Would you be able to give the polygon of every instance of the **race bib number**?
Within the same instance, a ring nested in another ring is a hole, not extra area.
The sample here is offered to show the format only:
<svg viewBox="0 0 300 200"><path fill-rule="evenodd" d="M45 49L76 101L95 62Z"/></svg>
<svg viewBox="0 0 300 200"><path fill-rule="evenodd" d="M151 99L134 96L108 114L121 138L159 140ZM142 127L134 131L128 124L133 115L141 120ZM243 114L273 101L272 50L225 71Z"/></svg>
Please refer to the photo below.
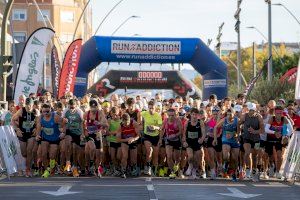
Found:
<svg viewBox="0 0 300 200"><path fill-rule="evenodd" d="M150 128L152 126L147 126L146 129L147 132L150 133L155 133L156 131Z"/></svg>
<svg viewBox="0 0 300 200"><path fill-rule="evenodd" d="M69 124L69 128L70 130L79 129L80 127L80 123L76 122L72 122L74 123Z"/></svg>
<svg viewBox="0 0 300 200"><path fill-rule="evenodd" d="M226 131L225 135L226 133L226 139L228 139L228 140L232 138L233 138L233 137L235 133L235 132Z"/></svg>
<svg viewBox="0 0 300 200"><path fill-rule="evenodd" d="M96 126L89 126L87 127L88 131L89 134L94 134L98 131L98 127Z"/></svg>
<svg viewBox="0 0 300 200"><path fill-rule="evenodd" d="M42 129L45 134L48 135L53 135L54 131L53 128L47 128L43 127Z"/></svg>
<svg viewBox="0 0 300 200"><path fill-rule="evenodd" d="M197 139L198 137L198 132L192 132L188 131L188 138L193 139Z"/></svg>
<svg viewBox="0 0 300 200"><path fill-rule="evenodd" d="M33 129L34 121L24 121L22 125L22 128L26 129L27 132L29 132L32 127Z"/></svg>

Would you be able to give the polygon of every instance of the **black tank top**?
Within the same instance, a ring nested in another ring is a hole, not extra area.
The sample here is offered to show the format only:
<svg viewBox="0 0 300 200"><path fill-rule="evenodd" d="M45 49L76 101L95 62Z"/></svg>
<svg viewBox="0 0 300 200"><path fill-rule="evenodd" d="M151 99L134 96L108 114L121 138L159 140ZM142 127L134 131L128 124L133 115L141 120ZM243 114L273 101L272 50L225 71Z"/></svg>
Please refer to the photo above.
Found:
<svg viewBox="0 0 300 200"><path fill-rule="evenodd" d="M202 133L201 128L200 120L198 120L196 125L194 126L191 125L191 121L189 121L187 126L186 133L186 137L188 140L192 140L197 139L197 140L202 137Z"/></svg>
<svg viewBox="0 0 300 200"><path fill-rule="evenodd" d="M134 110L134 111L135 112L131 113L127 110L125 111L129 114L130 118L136 121L138 121L138 113L139 111L138 110Z"/></svg>
<svg viewBox="0 0 300 200"><path fill-rule="evenodd" d="M22 108L22 115L23 116L19 117L19 127L22 132L26 134L31 133L36 126L35 121L36 115L36 111L34 110L33 109L31 113L27 112L25 108Z"/></svg>

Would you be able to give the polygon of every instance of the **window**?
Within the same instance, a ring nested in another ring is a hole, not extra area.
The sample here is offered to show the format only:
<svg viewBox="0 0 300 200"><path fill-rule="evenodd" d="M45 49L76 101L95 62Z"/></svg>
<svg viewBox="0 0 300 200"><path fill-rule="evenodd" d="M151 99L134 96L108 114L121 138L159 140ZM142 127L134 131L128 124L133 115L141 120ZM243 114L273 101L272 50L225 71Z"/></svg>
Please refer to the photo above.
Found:
<svg viewBox="0 0 300 200"><path fill-rule="evenodd" d="M27 10L23 9L13 9L12 14L13 20L20 21L26 21L27 19Z"/></svg>
<svg viewBox="0 0 300 200"><path fill-rule="evenodd" d="M46 76L46 88L52 87L51 86L51 77L50 76Z"/></svg>
<svg viewBox="0 0 300 200"><path fill-rule="evenodd" d="M62 44L68 43L72 42L73 36L73 34L69 33L64 33L66 34L62 34L60 39L61 39Z"/></svg>
<svg viewBox="0 0 300 200"><path fill-rule="evenodd" d="M19 42L25 42L26 40L26 32L13 32L13 35L14 39L18 41Z"/></svg>
<svg viewBox="0 0 300 200"><path fill-rule="evenodd" d="M37 11L37 21L44 21L44 19L43 19L44 17L47 22L47 17L50 21L50 10L41 10L41 12L43 16L42 17L39 11Z"/></svg>
<svg viewBox="0 0 300 200"><path fill-rule="evenodd" d="M73 23L74 21L74 12L70 11L61 11L61 20L62 22Z"/></svg>

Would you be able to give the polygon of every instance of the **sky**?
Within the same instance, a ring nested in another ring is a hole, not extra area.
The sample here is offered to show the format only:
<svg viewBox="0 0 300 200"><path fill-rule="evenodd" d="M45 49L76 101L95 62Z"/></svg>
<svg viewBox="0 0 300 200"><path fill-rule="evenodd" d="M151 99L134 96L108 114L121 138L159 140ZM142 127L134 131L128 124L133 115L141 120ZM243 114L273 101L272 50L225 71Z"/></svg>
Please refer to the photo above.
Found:
<svg viewBox="0 0 300 200"><path fill-rule="evenodd" d="M123 0L107 18L99 29L97 35L111 35L121 23L129 17L133 15L139 16L141 18L133 18L128 21L116 32L115 36L132 36L137 34L141 37L198 37L206 43L208 39L213 39L212 49L216 43L216 37L218 33L218 28L222 22L225 22L221 41L226 42L237 42L237 35L234 29L235 21L234 14L237 9L237 0ZM245 27L254 26L260 30L263 34L268 35L268 7L264 0L243 0L241 7L241 41L242 47L249 46L252 42L261 43L263 40L262 36L253 29L248 29ZM300 41L300 26L284 8L280 6L272 6L272 26L273 42L295 42ZM93 15L93 28L95 30L113 6L121 0L92 0L91 3ZM300 0L272 0L272 3L282 3L293 13L300 19Z"/></svg>

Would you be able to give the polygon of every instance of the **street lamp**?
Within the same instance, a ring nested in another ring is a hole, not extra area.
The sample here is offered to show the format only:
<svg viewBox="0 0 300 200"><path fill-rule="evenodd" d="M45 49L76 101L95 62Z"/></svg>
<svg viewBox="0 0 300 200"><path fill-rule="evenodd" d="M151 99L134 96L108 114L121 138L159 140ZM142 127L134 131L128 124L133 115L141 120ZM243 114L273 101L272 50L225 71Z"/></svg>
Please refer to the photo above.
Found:
<svg viewBox="0 0 300 200"><path fill-rule="evenodd" d="M73 34L73 40L72 41L76 40L75 39L77 30L79 26L81 20L85 12L85 11L89 4L91 0L88 0L88 1L85 5L84 9L83 9L81 14L77 22L76 27Z"/></svg>
<svg viewBox="0 0 300 200"><path fill-rule="evenodd" d="M273 70L272 64L273 60L272 55L272 11L272 7L271 0L265 0L265 1L268 5L268 57L270 58L268 62L268 81L270 81L272 80Z"/></svg>
<svg viewBox="0 0 300 200"><path fill-rule="evenodd" d="M118 5L123 1L125 0L121 0L116 4L111 8L111 9L106 15L100 23L97 28L94 34L94 37L96 35L101 26L104 22L106 19Z"/></svg>
<svg viewBox="0 0 300 200"><path fill-rule="evenodd" d="M271 5L278 6L282 6L293 18L297 21L298 25L300 25L300 21L298 19L285 5L281 3L276 3Z"/></svg>
<svg viewBox="0 0 300 200"><path fill-rule="evenodd" d="M129 17L122 22L115 30L111 35L112 36L126 23L131 19L136 18L140 18L140 16L137 16L133 15Z"/></svg>
<svg viewBox="0 0 300 200"><path fill-rule="evenodd" d="M254 29L255 30L267 41L268 40L266 36L257 28L254 26L248 26L250 27L245 27L249 29ZM274 50L280 61L282 66L284 65L284 64L275 46L274 48L272 44L272 47Z"/></svg>
<svg viewBox="0 0 300 200"><path fill-rule="evenodd" d="M216 47L217 52L219 57L221 57L221 48L220 50L221 46L221 38L223 34L222 35L222 30L225 23L223 21L222 23L219 27L218 34L216 38L217 42ZM212 41L208 41L209 46L211 42Z"/></svg>
<svg viewBox="0 0 300 200"><path fill-rule="evenodd" d="M8 18L10 14L11 9L14 2L14 0L9 0L6 5L5 8L3 15L2 25L1 30L1 46L0 65L0 100L6 101L6 86L7 88L6 82L6 78L7 74L5 70L4 69L4 64L6 61L8 57L6 54L6 42L7 26Z"/></svg>
<svg viewBox="0 0 300 200"><path fill-rule="evenodd" d="M238 90L242 89L241 88L241 55L241 48L240 25L240 18L241 6L242 0L238 0L237 3L237 9L234 15L234 18L237 20L235 26L235 30L237 33L237 69L238 67L237 74L237 82Z"/></svg>

